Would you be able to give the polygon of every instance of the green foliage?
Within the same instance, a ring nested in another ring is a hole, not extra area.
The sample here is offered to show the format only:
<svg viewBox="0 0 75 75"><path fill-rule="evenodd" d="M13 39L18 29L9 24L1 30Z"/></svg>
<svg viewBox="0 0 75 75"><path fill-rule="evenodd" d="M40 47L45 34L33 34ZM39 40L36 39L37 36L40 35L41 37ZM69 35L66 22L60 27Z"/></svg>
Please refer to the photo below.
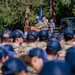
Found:
<svg viewBox="0 0 75 75"><path fill-rule="evenodd" d="M70 10L68 6L66 5L62 5L61 1L60 3L57 3L57 10L56 8L57 12L56 13L58 18L59 18L62 17L60 18L67 17L68 17Z"/></svg>
<svg viewBox="0 0 75 75"><path fill-rule="evenodd" d="M63 1L69 1L65 3L66 2L62 2L63 0L62 0L58 2L57 2L56 15L57 24L59 25L59 23L61 18L69 17L73 17L74 16L74 12L73 11L74 9L73 10L74 5L74 3L75 1L71 0L65 0Z"/></svg>
<svg viewBox="0 0 75 75"><path fill-rule="evenodd" d="M49 17L50 4L50 0L8 0L8 2L5 1L7 0L0 0L0 32L6 29L12 29L10 30L17 29L23 29L23 27L25 23L25 18L26 6L28 6L29 4L30 8L29 17L29 21L33 21L31 22L35 21L36 16L39 15L40 7L40 3L42 3L43 11L43 15L46 15L44 16ZM59 24L60 19L64 17L73 16L73 13L75 16L75 0L57 0L56 11L56 19Z"/></svg>
<svg viewBox="0 0 75 75"><path fill-rule="evenodd" d="M68 5L71 3L71 0L61 0L62 5L65 5L63 4Z"/></svg>
<svg viewBox="0 0 75 75"><path fill-rule="evenodd" d="M32 4L30 14L29 20L31 21L35 21L36 16L40 15L39 14L40 8L40 2L41 4L40 0L36 0L35 3ZM49 0L48 1L44 0L42 2L43 14L44 15L48 17L49 15Z"/></svg>
<svg viewBox="0 0 75 75"><path fill-rule="evenodd" d="M40 0L39 1L37 0L34 2L36 3L32 3L30 11L29 15L30 14L29 20L31 21L34 21L36 17L37 16L38 16L40 6Z"/></svg>
<svg viewBox="0 0 75 75"><path fill-rule="evenodd" d="M75 4L73 8L73 13L75 17Z"/></svg>
<svg viewBox="0 0 75 75"><path fill-rule="evenodd" d="M20 24L24 24L19 21L22 21L24 19L23 14L24 10L25 12L25 8L21 3L21 1L17 0L12 1L14 0L10 0L10 1L7 5L6 2L1 2L0 0L0 26L1 30L0 28L1 31L8 28L9 29L13 29L13 27L16 27L16 24L19 23L19 25L17 25L17 29L18 28Z"/></svg>

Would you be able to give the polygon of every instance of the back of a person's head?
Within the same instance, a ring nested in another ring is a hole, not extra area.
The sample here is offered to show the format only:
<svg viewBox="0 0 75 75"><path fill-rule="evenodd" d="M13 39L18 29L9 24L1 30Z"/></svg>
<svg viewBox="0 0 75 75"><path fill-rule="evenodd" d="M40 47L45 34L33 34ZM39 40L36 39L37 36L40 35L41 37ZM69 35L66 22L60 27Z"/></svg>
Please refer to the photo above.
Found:
<svg viewBox="0 0 75 75"><path fill-rule="evenodd" d="M4 43L9 43L10 41L10 39L12 31L8 30L4 30L2 33L2 37L1 42Z"/></svg>
<svg viewBox="0 0 75 75"><path fill-rule="evenodd" d="M57 40L50 40L47 45L47 46L46 50L47 54L52 55L56 55L62 48L60 42Z"/></svg>
<svg viewBox="0 0 75 75"><path fill-rule="evenodd" d="M56 38L56 39L60 41L64 40L64 34L62 33L60 34L58 34Z"/></svg>
<svg viewBox="0 0 75 75"><path fill-rule="evenodd" d="M38 39L39 35L37 31L35 30L30 30L27 35L27 41L30 42L34 42Z"/></svg>
<svg viewBox="0 0 75 75"><path fill-rule="evenodd" d="M9 44L5 44L4 46L7 50L8 54L10 57L14 57L16 54L16 53L13 47L11 47L13 46Z"/></svg>
<svg viewBox="0 0 75 75"><path fill-rule="evenodd" d="M28 72L27 68L27 64L26 66L25 61L24 63L21 59L17 58L11 58L7 60L3 65L1 69L2 69L4 75L19 75L19 73L23 70L26 72Z"/></svg>
<svg viewBox="0 0 75 75"><path fill-rule="evenodd" d="M64 35L65 42L66 41L68 41L73 39L73 37L69 34L68 34Z"/></svg>
<svg viewBox="0 0 75 75"><path fill-rule="evenodd" d="M19 54L18 57L19 58L24 61L27 65L32 67L31 63L32 59L33 58L29 56L24 54Z"/></svg>
<svg viewBox="0 0 75 75"><path fill-rule="evenodd" d="M2 37L1 41L2 43L4 42L8 43L7 42L9 43L11 41L10 37L11 39L11 35L12 31L8 30L6 30L2 32Z"/></svg>
<svg viewBox="0 0 75 75"><path fill-rule="evenodd" d="M65 27L64 33L64 37L65 41L68 41L73 39L74 35L74 30L72 28L68 27L66 29Z"/></svg>
<svg viewBox="0 0 75 75"><path fill-rule="evenodd" d="M71 67L71 69L74 75L75 75L75 58L74 60L75 56L75 46L71 47L67 50L67 51L65 59L65 61L69 63Z"/></svg>
<svg viewBox="0 0 75 75"><path fill-rule="evenodd" d="M2 33L2 37L5 38L10 38L10 36L12 32L13 31L6 29L8 30L4 30Z"/></svg>
<svg viewBox="0 0 75 75"><path fill-rule="evenodd" d="M40 42L41 41L47 41L48 39L48 37L49 35L47 30L41 30L39 33Z"/></svg>
<svg viewBox="0 0 75 75"><path fill-rule="evenodd" d="M23 36L23 32L20 30L15 30L11 33L13 34L11 35L13 39L13 42L15 42L16 38L19 38Z"/></svg>
<svg viewBox="0 0 75 75"><path fill-rule="evenodd" d="M1 60L3 56L4 57L8 56L8 52L7 52L5 47L4 46L0 46L0 58Z"/></svg>
<svg viewBox="0 0 75 75"><path fill-rule="evenodd" d="M28 52L28 56L35 57L37 56L38 57L42 59L43 59L44 62L47 62L47 54L43 49L36 47L37 48L33 48Z"/></svg>
<svg viewBox="0 0 75 75"><path fill-rule="evenodd" d="M2 38L1 41L3 43L10 43L11 41L11 39L9 38Z"/></svg>
<svg viewBox="0 0 75 75"><path fill-rule="evenodd" d="M50 61L45 64L39 74L40 75L72 75L70 68L70 67L66 62L59 60L52 60L54 61Z"/></svg>

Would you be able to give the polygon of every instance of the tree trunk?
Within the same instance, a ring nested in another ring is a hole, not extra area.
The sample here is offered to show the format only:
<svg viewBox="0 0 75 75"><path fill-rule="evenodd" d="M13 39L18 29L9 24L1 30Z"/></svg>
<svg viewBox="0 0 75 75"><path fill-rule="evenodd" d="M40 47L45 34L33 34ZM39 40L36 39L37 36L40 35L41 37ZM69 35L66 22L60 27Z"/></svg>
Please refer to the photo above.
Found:
<svg viewBox="0 0 75 75"><path fill-rule="evenodd" d="M50 17L52 17L52 0L50 0Z"/></svg>
<svg viewBox="0 0 75 75"><path fill-rule="evenodd" d="M5 0L6 4L7 6L8 4L8 0Z"/></svg>
<svg viewBox="0 0 75 75"><path fill-rule="evenodd" d="M25 17L25 26L26 24L29 25L29 18L30 6L28 5L26 6Z"/></svg>
<svg viewBox="0 0 75 75"><path fill-rule="evenodd" d="M56 0L53 0L52 9L52 15L55 21L57 20L55 20L56 18Z"/></svg>

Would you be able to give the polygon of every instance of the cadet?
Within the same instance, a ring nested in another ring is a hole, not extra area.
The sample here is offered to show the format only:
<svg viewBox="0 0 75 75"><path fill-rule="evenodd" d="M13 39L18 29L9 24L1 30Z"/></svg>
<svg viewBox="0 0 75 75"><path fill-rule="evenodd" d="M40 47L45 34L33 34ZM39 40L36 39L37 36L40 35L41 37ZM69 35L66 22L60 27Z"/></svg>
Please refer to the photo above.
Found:
<svg viewBox="0 0 75 75"><path fill-rule="evenodd" d="M37 72L35 73L39 73L45 62L46 64L47 60L47 56L46 52L39 48L34 48L30 50L28 54L28 56L30 56L32 60L31 63L33 67L33 69Z"/></svg>
<svg viewBox="0 0 75 75"><path fill-rule="evenodd" d="M8 30L7 30L3 31L3 32L2 36L6 38L9 38L12 31Z"/></svg>
<svg viewBox="0 0 75 75"><path fill-rule="evenodd" d="M49 35L47 30L42 30L39 32L39 37L41 42L42 41L47 43L48 41L48 37Z"/></svg>
<svg viewBox="0 0 75 75"><path fill-rule="evenodd" d="M11 57L15 57L16 56L16 52L15 52L13 47L11 46L13 45L5 44L4 46L7 50L9 56Z"/></svg>
<svg viewBox="0 0 75 75"><path fill-rule="evenodd" d="M48 21L44 15L42 19L44 26L43 30L44 29L47 30L48 26Z"/></svg>
<svg viewBox="0 0 75 75"><path fill-rule="evenodd" d="M15 30L18 31L22 36L23 43L22 41L21 45L23 48L26 44L25 40L26 42L26 35L20 30Z"/></svg>
<svg viewBox="0 0 75 75"><path fill-rule="evenodd" d="M50 32L53 33L54 32L55 24L52 17L51 19L50 17Z"/></svg>
<svg viewBox="0 0 75 75"><path fill-rule="evenodd" d="M4 63L2 67L3 75L27 75L27 71L28 72L26 64L21 60L17 58L11 58L9 59Z"/></svg>
<svg viewBox="0 0 75 75"><path fill-rule="evenodd" d="M45 64L40 73L38 74L41 75L72 75L70 68L70 67L66 62L59 60L54 60L52 61L51 61Z"/></svg>
<svg viewBox="0 0 75 75"><path fill-rule="evenodd" d="M21 46L22 42L23 44L23 37L22 39L23 35L22 32L19 30L14 30L12 33L13 40L13 44L12 45L14 49L17 54L20 52L21 49L22 51Z"/></svg>
<svg viewBox="0 0 75 75"><path fill-rule="evenodd" d="M57 40L50 40L47 45L46 51L48 55L48 60L53 60L59 58L60 51L62 48L59 41Z"/></svg>
<svg viewBox="0 0 75 75"><path fill-rule="evenodd" d="M36 17L37 24L34 25L41 30L44 28L44 24L39 20L39 16Z"/></svg>
<svg viewBox="0 0 75 75"><path fill-rule="evenodd" d="M37 43L37 47L41 48L45 50L47 45L48 39L48 31L46 30L41 30L39 33L39 42Z"/></svg>
<svg viewBox="0 0 75 75"><path fill-rule="evenodd" d="M65 41L64 39L64 35L65 34L61 33L57 35L56 39L59 40L60 43L63 49Z"/></svg>
<svg viewBox="0 0 75 75"><path fill-rule="evenodd" d="M4 62L9 59L8 52L7 52L5 47L1 46L0 47L0 75L1 75L2 71L1 72L1 68Z"/></svg>
<svg viewBox="0 0 75 75"><path fill-rule="evenodd" d="M55 39L54 34L50 32L49 33L49 40Z"/></svg>
<svg viewBox="0 0 75 75"><path fill-rule="evenodd" d="M65 42L63 46L63 48L59 56L60 56L60 58L64 60L65 58L66 53L68 48L72 47L73 45L73 43L74 31L72 28L68 27L64 30L64 38Z"/></svg>
<svg viewBox="0 0 75 75"><path fill-rule="evenodd" d="M67 51L66 55L65 60L66 61L70 64L72 72L73 72L73 75L75 75L75 58L74 60L75 56L75 46L71 47L67 50Z"/></svg>
<svg viewBox="0 0 75 75"><path fill-rule="evenodd" d="M37 42L39 39L39 33L38 32L34 30L30 30L27 35L27 42L25 48L23 49L25 52L26 53L31 49L37 47Z"/></svg>
<svg viewBox="0 0 75 75"><path fill-rule="evenodd" d="M26 63L29 65L27 66L31 66L30 69L31 72L32 70L33 74L31 75L35 74L33 75L37 75L40 71L44 64L45 63L47 62L47 55L45 51L41 49L36 47L36 48L31 49L28 53L27 56L23 58ZM28 57L28 61L27 59ZM31 68L32 68L32 69L31 70Z"/></svg>
<svg viewBox="0 0 75 75"><path fill-rule="evenodd" d="M5 30L2 34L2 40L1 38L2 45L9 44L13 43L11 41L11 40L10 36L11 38L11 33L13 33L9 30Z"/></svg>

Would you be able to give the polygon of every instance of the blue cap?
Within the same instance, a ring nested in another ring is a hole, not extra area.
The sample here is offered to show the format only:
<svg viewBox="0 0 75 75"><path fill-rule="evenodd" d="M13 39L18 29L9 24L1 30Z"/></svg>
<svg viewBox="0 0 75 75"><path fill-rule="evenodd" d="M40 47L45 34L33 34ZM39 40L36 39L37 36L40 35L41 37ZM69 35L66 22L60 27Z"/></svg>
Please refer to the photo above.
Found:
<svg viewBox="0 0 75 75"><path fill-rule="evenodd" d="M64 40L64 34L63 33L61 33L57 35L56 39L58 40L61 41L61 40ZM60 40L59 39L60 39Z"/></svg>
<svg viewBox="0 0 75 75"><path fill-rule="evenodd" d="M50 33L49 31L48 35L49 33L49 39L56 38L57 36L57 34L55 33Z"/></svg>
<svg viewBox="0 0 75 75"><path fill-rule="evenodd" d="M55 51L57 52L62 49L60 42L57 40L50 40L47 45L47 49L48 47L52 47L54 50Z"/></svg>
<svg viewBox="0 0 75 75"><path fill-rule="evenodd" d="M2 36L4 38L10 38L11 36L12 31L7 29L8 30L3 31Z"/></svg>
<svg viewBox="0 0 75 75"><path fill-rule="evenodd" d="M49 39L54 38L54 37L53 33L50 33L49 31Z"/></svg>
<svg viewBox="0 0 75 75"><path fill-rule="evenodd" d="M11 45L7 44L3 46L7 49L7 51L9 56L14 56L16 54L13 47Z"/></svg>
<svg viewBox="0 0 75 75"><path fill-rule="evenodd" d="M8 30L4 30L3 33L3 34L6 33L10 35L12 31L7 29Z"/></svg>
<svg viewBox="0 0 75 75"><path fill-rule="evenodd" d="M22 38L26 38L25 34L20 30L15 30L18 31L22 36Z"/></svg>
<svg viewBox="0 0 75 75"><path fill-rule="evenodd" d="M43 40L47 39L49 35L47 30L41 30L39 33L39 37Z"/></svg>
<svg viewBox="0 0 75 75"><path fill-rule="evenodd" d="M47 55L45 51L40 48L34 48L30 50L28 54L30 56L37 56L43 59L45 63L46 61L47 63Z"/></svg>
<svg viewBox="0 0 75 75"><path fill-rule="evenodd" d="M73 37L74 35L74 31L71 27L67 27L64 31L64 35L69 34Z"/></svg>
<svg viewBox="0 0 75 75"><path fill-rule="evenodd" d="M22 34L24 33L20 30L15 30L17 31Z"/></svg>
<svg viewBox="0 0 75 75"><path fill-rule="evenodd" d="M12 37L15 38L22 37L23 35L23 33L19 30L14 30L12 33Z"/></svg>
<svg viewBox="0 0 75 75"><path fill-rule="evenodd" d="M19 71L26 70L24 71L28 72L26 63L21 60L18 58L10 58L3 64L2 68L2 72L3 70L4 75L9 75L16 72L21 72Z"/></svg>
<svg viewBox="0 0 75 75"><path fill-rule="evenodd" d="M43 67L39 74L40 75L72 75L70 68L70 67L66 62L59 60L52 60L54 61L47 62Z"/></svg>
<svg viewBox="0 0 75 75"><path fill-rule="evenodd" d="M75 56L75 46L71 47L67 50L67 51L65 59L71 66L75 65L75 58L74 60Z"/></svg>
<svg viewBox="0 0 75 75"><path fill-rule="evenodd" d="M27 39L30 40L37 40L37 39L39 36L38 32L34 30L30 30L27 35Z"/></svg>
<svg viewBox="0 0 75 75"><path fill-rule="evenodd" d="M8 56L8 52L7 52L5 47L4 46L0 46L0 59L4 56Z"/></svg>
<svg viewBox="0 0 75 75"><path fill-rule="evenodd" d="M22 37L24 39L26 39L26 35L24 33Z"/></svg>

